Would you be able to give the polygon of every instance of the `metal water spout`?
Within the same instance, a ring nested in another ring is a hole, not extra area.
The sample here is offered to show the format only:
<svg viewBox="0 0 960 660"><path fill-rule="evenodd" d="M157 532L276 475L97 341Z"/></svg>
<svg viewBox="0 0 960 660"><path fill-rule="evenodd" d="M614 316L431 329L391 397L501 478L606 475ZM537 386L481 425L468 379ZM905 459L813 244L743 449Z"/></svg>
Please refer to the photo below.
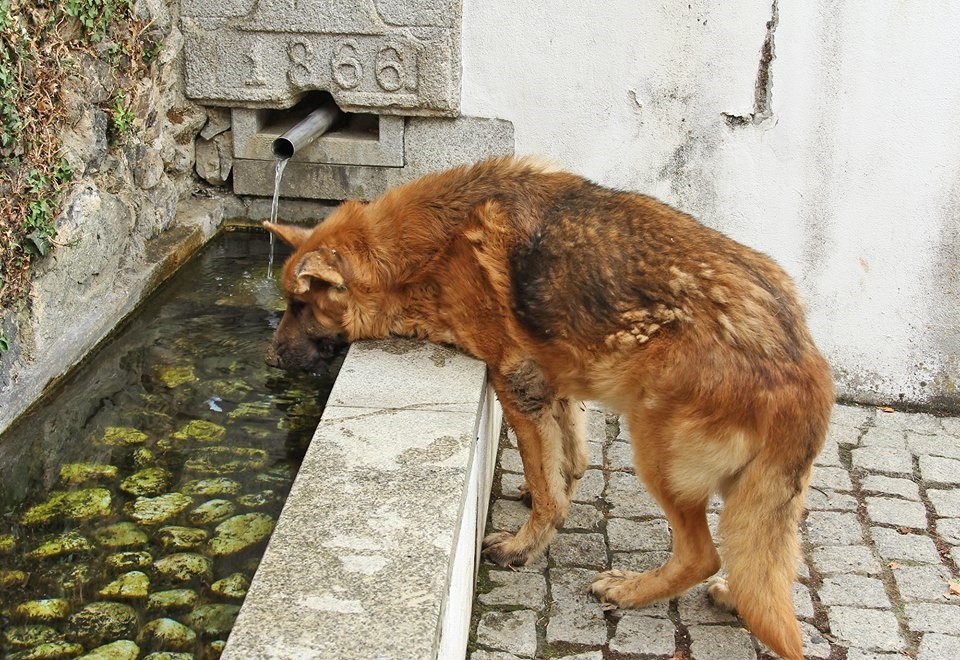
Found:
<svg viewBox="0 0 960 660"><path fill-rule="evenodd" d="M340 110L334 104L322 106L313 111L302 120L272 142L272 151L275 157L282 160L291 158L297 151L306 146L325 133L334 123L340 115Z"/></svg>

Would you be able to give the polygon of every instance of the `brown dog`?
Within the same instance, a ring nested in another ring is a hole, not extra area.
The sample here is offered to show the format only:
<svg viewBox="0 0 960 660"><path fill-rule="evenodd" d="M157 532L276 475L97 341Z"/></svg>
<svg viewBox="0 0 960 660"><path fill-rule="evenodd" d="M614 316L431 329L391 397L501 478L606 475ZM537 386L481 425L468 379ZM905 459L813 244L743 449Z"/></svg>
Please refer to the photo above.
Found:
<svg viewBox="0 0 960 660"><path fill-rule="evenodd" d="M736 608L757 637L784 658L802 659L801 637L790 600L797 552L796 534L814 457L822 446L834 397L828 365L814 346L791 280L773 261L649 197L610 190L528 159L501 158L428 176L390 191L369 204L347 201L313 230L267 223L267 229L296 248L283 269L282 284L290 302L276 333L269 361L287 368L309 368L326 354L329 341L395 336L416 337L454 345L485 362L506 417L516 433L533 509L518 533L494 533L484 539L485 553L500 565L520 565L539 557L564 519L586 463L581 399L597 400L626 416L631 431L636 471L665 512L673 531L673 556L660 570L644 573L605 571L590 589L609 607L638 607L680 594L716 573L722 564L707 525L706 502L717 491L725 498L719 529L727 579L714 581L709 592L719 603Z"/></svg>

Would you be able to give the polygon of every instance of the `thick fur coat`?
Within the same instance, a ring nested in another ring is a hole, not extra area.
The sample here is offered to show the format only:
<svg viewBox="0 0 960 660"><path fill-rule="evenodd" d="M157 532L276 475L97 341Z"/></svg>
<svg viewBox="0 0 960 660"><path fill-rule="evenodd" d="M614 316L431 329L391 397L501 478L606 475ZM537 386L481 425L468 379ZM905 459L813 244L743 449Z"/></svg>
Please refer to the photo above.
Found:
<svg viewBox="0 0 960 660"><path fill-rule="evenodd" d="M714 580L709 591L717 602L736 609L758 638L785 658L802 659L801 639L790 599L797 551L796 534L813 461L823 443L834 395L828 366L813 343L792 281L773 261L649 197L608 189L530 159L500 158L428 176L392 190L370 203L346 202L314 229L266 224L269 230L296 248L283 269L282 284L289 302L267 360L285 368L309 368L328 354L330 342L392 336L416 337L455 346L485 362L507 419L517 435L531 507L530 517L516 533L494 533L483 540L487 556L501 565L521 565L538 557L564 522L575 488L586 466L583 400L595 400L622 414L629 424L637 475L661 505L673 530L673 557L659 570L643 573L612 570L599 575L590 588L609 607L636 607L678 595L718 572L722 561L728 577ZM715 492L723 495L719 554L707 526L706 503Z"/></svg>

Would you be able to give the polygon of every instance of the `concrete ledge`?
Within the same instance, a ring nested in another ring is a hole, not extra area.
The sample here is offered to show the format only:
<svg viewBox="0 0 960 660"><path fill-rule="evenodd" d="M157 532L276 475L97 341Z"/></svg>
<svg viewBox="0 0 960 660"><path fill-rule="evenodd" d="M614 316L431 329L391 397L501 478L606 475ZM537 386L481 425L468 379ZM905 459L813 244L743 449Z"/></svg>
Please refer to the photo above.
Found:
<svg viewBox="0 0 960 660"><path fill-rule="evenodd" d="M478 555L493 471L501 415L486 383L484 365L450 349L412 341L360 342L351 347L225 650L223 658L464 658Z"/></svg>

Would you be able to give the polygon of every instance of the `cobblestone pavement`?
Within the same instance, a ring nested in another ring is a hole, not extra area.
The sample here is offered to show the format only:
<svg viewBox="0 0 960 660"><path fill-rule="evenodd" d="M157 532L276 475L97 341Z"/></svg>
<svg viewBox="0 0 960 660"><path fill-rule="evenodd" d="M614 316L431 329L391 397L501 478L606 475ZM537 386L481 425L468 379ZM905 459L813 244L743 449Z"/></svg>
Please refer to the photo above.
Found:
<svg viewBox="0 0 960 660"><path fill-rule="evenodd" d="M914 657L924 660L960 659L960 596L948 594L960 561L960 419L837 405L826 444L816 463L800 532L803 554L794 591L795 610L804 634L806 657L857 660ZM557 534L545 557L520 570L505 570L485 562L479 573L469 660L509 660L515 658L574 658L578 660L656 658L736 660L771 657L734 616L710 604L702 585L682 597L639 610L604 612L586 589L596 572L613 567L644 571L663 563L670 549L670 531L662 513L634 476L629 443L616 416L591 408L588 438L590 461L565 527ZM502 442L487 531L518 529L528 511L518 500L522 479L520 458L511 432ZM710 515L713 529L722 503L717 499Z"/></svg>

